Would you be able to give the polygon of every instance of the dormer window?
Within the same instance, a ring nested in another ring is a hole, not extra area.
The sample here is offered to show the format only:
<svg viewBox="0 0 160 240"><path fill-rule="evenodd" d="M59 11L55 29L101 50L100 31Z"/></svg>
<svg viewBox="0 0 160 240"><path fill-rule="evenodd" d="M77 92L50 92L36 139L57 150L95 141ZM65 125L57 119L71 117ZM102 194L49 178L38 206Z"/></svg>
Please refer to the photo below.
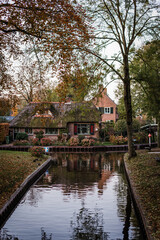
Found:
<svg viewBox="0 0 160 240"><path fill-rule="evenodd" d="M42 111L37 111L35 115L33 116L36 117L41 117L39 118L46 117L51 117L49 118L53 117L52 118L54 117L50 110L44 110L42 114Z"/></svg>

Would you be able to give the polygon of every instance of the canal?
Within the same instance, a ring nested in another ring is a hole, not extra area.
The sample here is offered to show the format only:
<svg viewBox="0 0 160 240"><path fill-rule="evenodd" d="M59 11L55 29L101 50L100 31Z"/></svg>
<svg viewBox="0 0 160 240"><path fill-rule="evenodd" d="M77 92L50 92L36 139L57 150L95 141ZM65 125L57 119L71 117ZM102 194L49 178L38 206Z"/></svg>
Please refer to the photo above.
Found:
<svg viewBox="0 0 160 240"><path fill-rule="evenodd" d="M139 223L137 219L129 193L124 171L123 160L123 154L117 153L112 154L102 153L64 154L59 153L52 156L55 160L52 166L45 172L44 176L31 187L0 231L0 239L4 240L8 239L19 240L79 240L83 239L90 240L115 240L126 239L143 240L144 238Z"/></svg>

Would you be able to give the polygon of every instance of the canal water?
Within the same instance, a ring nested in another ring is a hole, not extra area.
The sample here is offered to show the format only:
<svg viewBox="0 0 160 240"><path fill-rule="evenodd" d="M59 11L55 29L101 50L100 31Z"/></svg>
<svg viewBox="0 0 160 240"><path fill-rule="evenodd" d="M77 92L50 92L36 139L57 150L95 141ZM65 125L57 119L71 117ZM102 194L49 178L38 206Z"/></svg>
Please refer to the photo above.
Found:
<svg viewBox="0 0 160 240"><path fill-rule="evenodd" d="M57 153L53 157L55 160L53 165L47 170L42 178L29 190L21 201L0 232L0 239L29 240L79 240L83 239L88 240L115 240L126 239L142 240L144 239L137 219L133 207L129 194L127 183L125 177L123 165L123 155L116 153L112 154L102 153L64 154Z"/></svg>

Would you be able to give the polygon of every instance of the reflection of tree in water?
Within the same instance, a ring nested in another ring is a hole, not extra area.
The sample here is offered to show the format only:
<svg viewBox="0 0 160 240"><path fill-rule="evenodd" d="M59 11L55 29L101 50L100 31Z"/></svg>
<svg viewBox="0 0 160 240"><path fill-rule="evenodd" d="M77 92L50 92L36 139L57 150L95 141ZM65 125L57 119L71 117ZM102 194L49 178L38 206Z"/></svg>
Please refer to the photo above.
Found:
<svg viewBox="0 0 160 240"><path fill-rule="evenodd" d="M48 238L47 235L45 231L44 232L43 228L41 228L41 240L52 240L52 233L51 235L50 233Z"/></svg>
<svg viewBox="0 0 160 240"><path fill-rule="evenodd" d="M14 236L16 235L13 235L9 234L6 228L2 228L0 231L0 240L18 240L20 239Z"/></svg>
<svg viewBox="0 0 160 240"><path fill-rule="evenodd" d="M73 219L71 222L71 227L73 230L72 237L71 235L70 239L79 240L85 239L90 240L107 240L108 234L103 231L103 215L100 209L94 209L94 212L89 211L89 209L87 209L83 205L78 214L74 213Z"/></svg>
<svg viewBox="0 0 160 240"><path fill-rule="evenodd" d="M116 181L114 189L116 193L117 197L117 203L118 215L123 223L124 223L123 228L123 238L124 240L133 239L144 239L138 227L138 223L136 219L135 214L133 210L133 207L130 194L125 177L124 170L122 175L118 175L118 181ZM131 226L134 230L132 232L132 238L130 238L129 233Z"/></svg>
<svg viewBox="0 0 160 240"><path fill-rule="evenodd" d="M24 198L24 202L26 201L28 202L30 206L36 207L37 205L39 200L42 199L42 198L44 191L43 189L39 189L35 187L32 187Z"/></svg>
<svg viewBox="0 0 160 240"><path fill-rule="evenodd" d="M0 230L0 240L19 240L19 238L17 237L14 236L16 235L12 235L8 233L7 229L3 228ZM41 240L52 240L52 234L48 234L50 235L48 237L47 234L44 230L45 229L41 228Z"/></svg>

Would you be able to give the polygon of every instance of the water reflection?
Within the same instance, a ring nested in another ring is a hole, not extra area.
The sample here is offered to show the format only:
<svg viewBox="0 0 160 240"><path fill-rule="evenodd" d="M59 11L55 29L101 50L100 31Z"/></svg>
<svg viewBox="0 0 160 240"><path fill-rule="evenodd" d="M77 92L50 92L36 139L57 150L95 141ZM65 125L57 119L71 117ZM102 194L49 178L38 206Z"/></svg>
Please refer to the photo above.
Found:
<svg viewBox="0 0 160 240"><path fill-rule="evenodd" d="M8 229L2 228L4 229L0 230L0 240L20 240L19 238L14 235L10 235L7 230ZM43 230L45 229L41 228L41 236L40 240L52 240L52 234L48 234Z"/></svg>
<svg viewBox="0 0 160 240"><path fill-rule="evenodd" d="M78 240L84 239L95 240L97 239L102 240L107 240L107 238L108 234L104 232L104 228L103 213L101 209L94 209L94 212L90 211L90 209L86 208L84 203L84 201L82 205L83 205L78 214L77 215L74 211L73 218L71 221L71 226L73 233L71 237L71 239Z"/></svg>
<svg viewBox="0 0 160 240"><path fill-rule="evenodd" d="M98 239L102 240L117 239L125 239L144 240L138 222L134 212L128 189L123 171L123 155L119 154L102 154L98 153L90 154L62 154L58 153L53 156L55 160L50 169L46 171L44 175L29 191L19 205L4 227L13 235L18 236L19 239L28 240L33 239L32 235L34 235L34 240L44 239L37 234L39 230L43 226L45 230L41 231L45 237L64 240Z"/></svg>

